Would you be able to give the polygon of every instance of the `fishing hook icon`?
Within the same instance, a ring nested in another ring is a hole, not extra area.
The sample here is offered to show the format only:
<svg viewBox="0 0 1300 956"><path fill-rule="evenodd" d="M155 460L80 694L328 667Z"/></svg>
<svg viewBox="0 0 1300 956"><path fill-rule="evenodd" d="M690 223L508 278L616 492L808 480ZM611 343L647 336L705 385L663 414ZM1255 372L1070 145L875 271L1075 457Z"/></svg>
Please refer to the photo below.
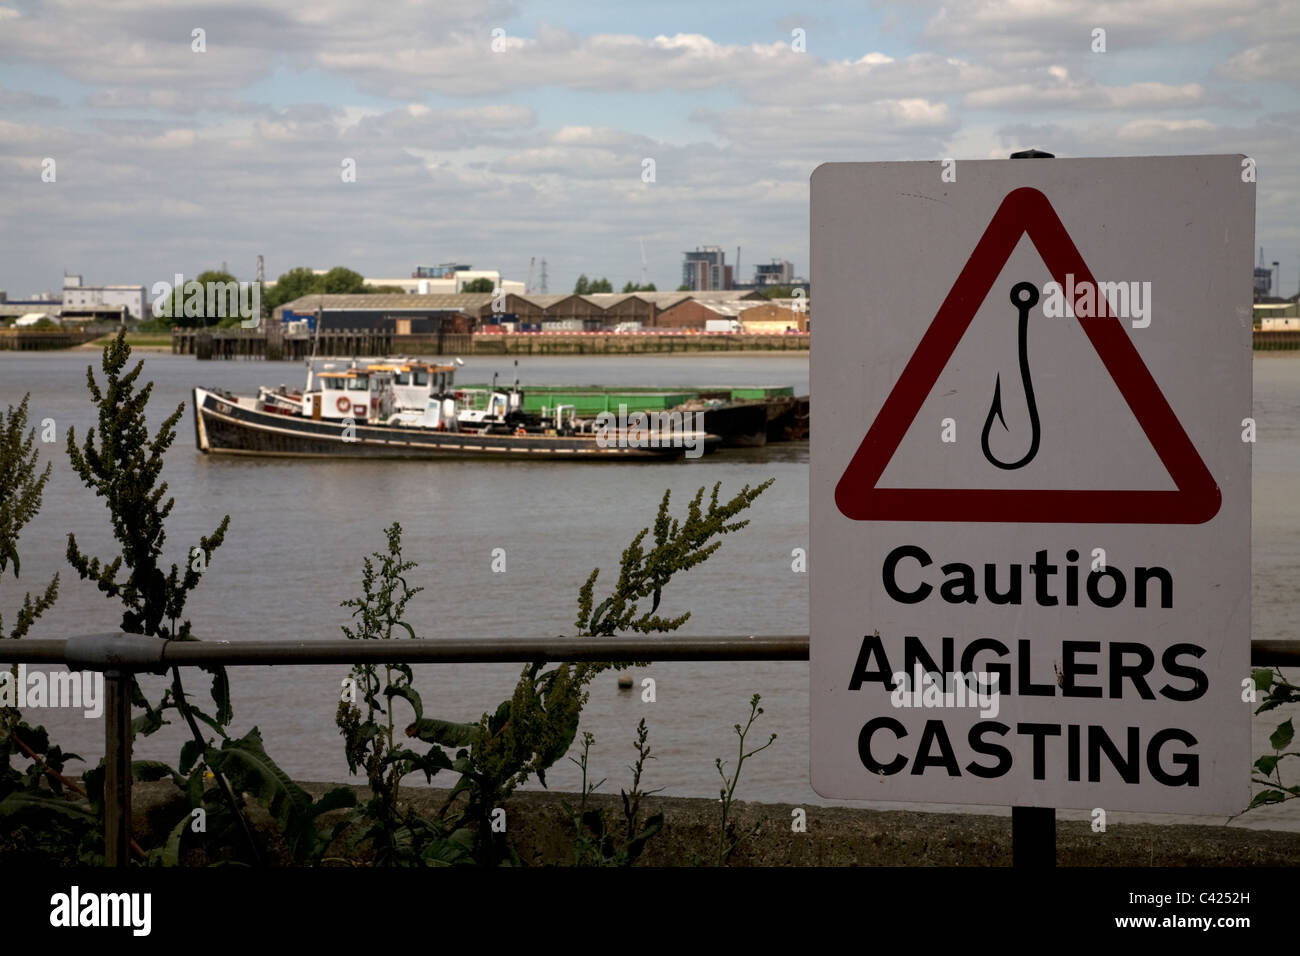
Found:
<svg viewBox="0 0 1300 956"><path fill-rule="evenodd" d="M1018 349L1020 374L1026 399L1031 429L1031 444L1025 455L1016 462L1002 462L994 456L989 445L989 436L995 417L1009 432L1003 415L1000 388L1000 374L996 377L994 396L982 433L981 442L984 456L992 465L1005 470L1015 470L1028 464L1037 454L1040 441L1040 423L1029 369L1027 351L1027 334L1029 311L1039 300L1039 292L1034 284L1027 282L1020 282L1013 287L1009 298L1018 311Z"/></svg>

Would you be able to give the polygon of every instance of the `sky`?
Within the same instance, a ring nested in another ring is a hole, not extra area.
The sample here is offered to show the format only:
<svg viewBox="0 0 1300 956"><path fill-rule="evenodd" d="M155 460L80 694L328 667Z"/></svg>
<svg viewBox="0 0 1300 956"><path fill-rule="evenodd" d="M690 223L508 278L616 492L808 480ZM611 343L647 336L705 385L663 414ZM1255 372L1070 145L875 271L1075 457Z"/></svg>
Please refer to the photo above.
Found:
<svg viewBox="0 0 1300 956"><path fill-rule="evenodd" d="M524 281L532 258L547 261L550 292L568 291L579 274L608 277L616 288L645 274L663 290L679 284L683 250L720 245L748 280L756 263L785 258L808 275L808 177L820 162L1000 158L1031 145L1065 157L1243 152L1258 164L1256 246L1280 265L1282 294L1294 295L1300 283L1300 7L1294 0L1131 0L1098 3L1028 0L685 3L504 2L434 3L336 0L228 2L0 0L0 286L13 299L60 287L64 272L83 274L86 284L151 284L226 264L239 279L252 279L261 253L269 279L294 266L347 266L370 276L409 276L416 266L458 261Z"/></svg>

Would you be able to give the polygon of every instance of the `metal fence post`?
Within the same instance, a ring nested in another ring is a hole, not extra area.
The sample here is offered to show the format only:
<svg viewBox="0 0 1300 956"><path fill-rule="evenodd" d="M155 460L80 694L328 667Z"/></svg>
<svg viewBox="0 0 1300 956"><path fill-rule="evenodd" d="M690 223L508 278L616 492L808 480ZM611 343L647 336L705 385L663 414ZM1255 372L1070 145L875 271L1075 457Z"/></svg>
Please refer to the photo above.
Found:
<svg viewBox="0 0 1300 956"><path fill-rule="evenodd" d="M132 772L131 765L131 683L133 675L129 672L113 670L104 672L105 679L106 737L104 790L105 810L105 865L111 867L125 867L129 865Z"/></svg>
<svg viewBox="0 0 1300 956"><path fill-rule="evenodd" d="M1012 836L1013 866L1025 868L1046 868L1056 866L1055 808L1014 806L1012 810Z"/></svg>
<svg viewBox="0 0 1300 956"><path fill-rule="evenodd" d="M1055 867L1056 861L1055 808L1012 806L1012 838L1013 866L1032 868ZM1011 159L1055 158L1054 154L1033 148L1010 153Z"/></svg>

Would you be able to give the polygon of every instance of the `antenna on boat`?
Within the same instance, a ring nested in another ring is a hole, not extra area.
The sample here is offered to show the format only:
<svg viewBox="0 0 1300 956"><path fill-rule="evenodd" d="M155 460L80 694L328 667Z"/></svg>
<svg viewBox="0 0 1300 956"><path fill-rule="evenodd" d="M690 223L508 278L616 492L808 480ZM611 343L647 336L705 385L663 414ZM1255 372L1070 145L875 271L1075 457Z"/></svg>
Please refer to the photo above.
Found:
<svg viewBox="0 0 1300 956"><path fill-rule="evenodd" d="M306 390L311 391L313 387L313 378L314 370L313 363L317 355L317 351L322 321L322 310L318 303L315 313L315 322L311 354L306 361L308 371L307 378Z"/></svg>
<svg viewBox="0 0 1300 956"><path fill-rule="evenodd" d="M322 310L318 304L315 313L315 318L312 350L308 361L309 367L312 360L316 359L322 322Z"/></svg>

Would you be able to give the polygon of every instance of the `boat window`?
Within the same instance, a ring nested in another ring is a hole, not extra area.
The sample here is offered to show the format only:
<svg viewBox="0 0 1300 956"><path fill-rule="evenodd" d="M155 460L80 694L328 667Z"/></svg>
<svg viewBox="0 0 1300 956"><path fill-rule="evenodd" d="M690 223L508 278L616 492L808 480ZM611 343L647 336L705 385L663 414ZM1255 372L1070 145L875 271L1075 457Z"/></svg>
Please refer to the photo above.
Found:
<svg viewBox="0 0 1300 956"><path fill-rule="evenodd" d="M327 389L343 389L343 380L335 377L323 377L321 380L323 387Z"/></svg>
<svg viewBox="0 0 1300 956"><path fill-rule="evenodd" d="M411 384L410 380L411 376L405 372L397 372L395 378L395 383L400 386L405 386ZM416 384L420 384L418 381Z"/></svg>
<svg viewBox="0 0 1300 956"><path fill-rule="evenodd" d="M424 370L413 370L412 374L413 378L413 383L418 386L428 386L429 378L428 372Z"/></svg>
<svg viewBox="0 0 1300 956"><path fill-rule="evenodd" d="M369 386L368 376L362 375L347 380L347 390L364 391L368 390Z"/></svg>

